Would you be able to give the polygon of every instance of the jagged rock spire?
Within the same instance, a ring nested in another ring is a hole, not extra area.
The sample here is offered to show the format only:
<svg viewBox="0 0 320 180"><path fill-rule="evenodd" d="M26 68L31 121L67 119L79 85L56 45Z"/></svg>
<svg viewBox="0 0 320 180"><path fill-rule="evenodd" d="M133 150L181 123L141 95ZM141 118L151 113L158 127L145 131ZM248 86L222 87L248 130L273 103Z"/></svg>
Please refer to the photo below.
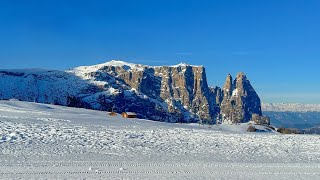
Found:
<svg viewBox="0 0 320 180"><path fill-rule="evenodd" d="M225 97L230 97L233 89L232 76L229 74L228 74L223 88L223 92Z"/></svg>
<svg viewBox="0 0 320 180"><path fill-rule="evenodd" d="M249 81L244 73L241 72L237 74L236 79L232 82L231 76L229 74L226 81L224 86L223 91L224 96L221 105L220 113L222 114L222 121L228 123L236 123L247 122L251 120L253 114L262 115L261 110L261 106L260 99L255 91L251 85L250 81Z"/></svg>

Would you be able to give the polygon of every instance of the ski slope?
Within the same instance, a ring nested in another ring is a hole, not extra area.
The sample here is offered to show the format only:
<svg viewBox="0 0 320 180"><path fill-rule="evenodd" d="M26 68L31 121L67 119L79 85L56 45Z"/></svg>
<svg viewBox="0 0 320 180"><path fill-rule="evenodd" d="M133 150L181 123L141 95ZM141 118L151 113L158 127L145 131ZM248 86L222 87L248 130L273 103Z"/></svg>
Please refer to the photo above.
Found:
<svg viewBox="0 0 320 180"><path fill-rule="evenodd" d="M320 136L314 135L285 135L274 132L262 126L255 127L266 132L246 133L248 124L211 126L194 124L179 124L167 123L138 119L124 119L119 115L115 117L109 116L106 112L36 103L13 101L0 101L0 179L131 179L277 179L320 179Z"/></svg>

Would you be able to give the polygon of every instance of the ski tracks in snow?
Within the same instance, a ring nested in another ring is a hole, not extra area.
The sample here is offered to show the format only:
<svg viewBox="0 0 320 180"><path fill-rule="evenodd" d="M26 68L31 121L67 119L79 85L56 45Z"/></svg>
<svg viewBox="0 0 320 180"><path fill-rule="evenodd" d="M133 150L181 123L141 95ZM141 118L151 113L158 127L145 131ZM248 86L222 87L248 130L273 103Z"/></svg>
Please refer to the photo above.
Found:
<svg viewBox="0 0 320 180"><path fill-rule="evenodd" d="M277 163L273 164L251 163L193 163L178 163L174 162L170 163L157 163L153 162L145 163L134 162L130 163L126 162L79 162L30 162L26 164L0 164L1 169L0 174L1 178L28 178L26 177L39 178L102 178L121 179L130 177L130 179L141 178L151 179L149 178L165 179L169 178L174 179L184 179L188 178L207 179L226 177L240 179L253 179L257 178L262 179L270 179L270 176L285 179L318 179L320 176L320 164L283 164Z"/></svg>

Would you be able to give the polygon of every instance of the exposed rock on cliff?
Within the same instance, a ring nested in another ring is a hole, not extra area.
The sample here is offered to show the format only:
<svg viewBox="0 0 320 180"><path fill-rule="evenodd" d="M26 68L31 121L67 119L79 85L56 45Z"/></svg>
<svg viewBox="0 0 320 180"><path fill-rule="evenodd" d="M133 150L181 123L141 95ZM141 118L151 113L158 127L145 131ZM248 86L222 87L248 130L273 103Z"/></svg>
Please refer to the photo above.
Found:
<svg viewBox="0 0 320 180"><path fill-rule="evenodd" d="M222 116L222 123L238 123L247 122L251 120L253 114L262 115L260 98L259 97L251 85L249 81L244 73L240 72L233 82L230 73L227 77L223 90L223 99L220 107L220 111Z"/></svg>
<svg viewBox="0 0 320 180"><path fill-rule="evenodd" d="M14 98L23 100L90 108L109 111L113 109L118 112L127 111L137 112L139 117L162 121L173 122L196 122L200 120L207 123L215 123L218 119L224 123L235 123L246 122L251 119L252 114L257 114L260 118L261 114L260 99L243 73L239 73L233 82L231 75L228 75L223 89L216 87L214 88L208 87L205 69L203 66L193 66L185 64L179 64L175 66L148 66L117 61L112 61L92 66L83 66L72 69L65 72L58 71L6 70L0 71L0 98L5 99Z"/></svg>

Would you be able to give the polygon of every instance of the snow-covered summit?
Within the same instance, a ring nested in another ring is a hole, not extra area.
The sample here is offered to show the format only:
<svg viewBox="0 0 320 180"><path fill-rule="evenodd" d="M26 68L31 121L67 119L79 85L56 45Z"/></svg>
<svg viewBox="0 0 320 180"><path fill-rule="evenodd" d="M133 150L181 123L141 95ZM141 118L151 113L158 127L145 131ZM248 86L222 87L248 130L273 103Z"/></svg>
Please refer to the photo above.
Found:
<svg viewBox="0 0 320 180"><path fill-rule="evenodd" d="M129 66L136 66L137 64L127 62L119 60L112 60L105 63L100 64L102 65L109 66L126 66L124 65Z"/></svg>
<svg viewBox="0 0 320 180"><path fill-rule="evenodd" d="M195 65L191 65L184 62L182 62L176 65L172 65L169 67L184 67L188 66L197 67L202 67L204 66Z"/></svg>
<svg viewBox="0 0 320 180"><path fill-rule="evenodd" d="M106 66L121 67L126 70L131 70L142 71L146 68L155 68L164 67L162 66L152 66L148 65L138 64L127 62L120 60L112 60L104 63L99 64L90 66L80 66L73 69L71 69L71 71L75 71L90 72L94 72L100 70ZM194 65L190 65L186 63L182 62L176 65L165 65L163 66L174 67L185 67L189 66L196 67L204 67L202 66Z"/></svg>
<svg viewBox="0 0 320 180"><path fill-rule="evenodd" d="M189 66L189 64L182 62L176 65L173 65L173 67L185 66Z"/></svg>
<svg viewBox="0 0 320 180"><path fill-rule="evenodd" d="M124 69L129 70L133 69L138 70L143 70L144 68L144 66L140 64L138 64L130 63L118 60L112 60L107 62L95 65L89 66L80 66L73 69L71 70L75 71L92 72L98 71L99 70L107 66L122 67L124 67Z"/></svg>

